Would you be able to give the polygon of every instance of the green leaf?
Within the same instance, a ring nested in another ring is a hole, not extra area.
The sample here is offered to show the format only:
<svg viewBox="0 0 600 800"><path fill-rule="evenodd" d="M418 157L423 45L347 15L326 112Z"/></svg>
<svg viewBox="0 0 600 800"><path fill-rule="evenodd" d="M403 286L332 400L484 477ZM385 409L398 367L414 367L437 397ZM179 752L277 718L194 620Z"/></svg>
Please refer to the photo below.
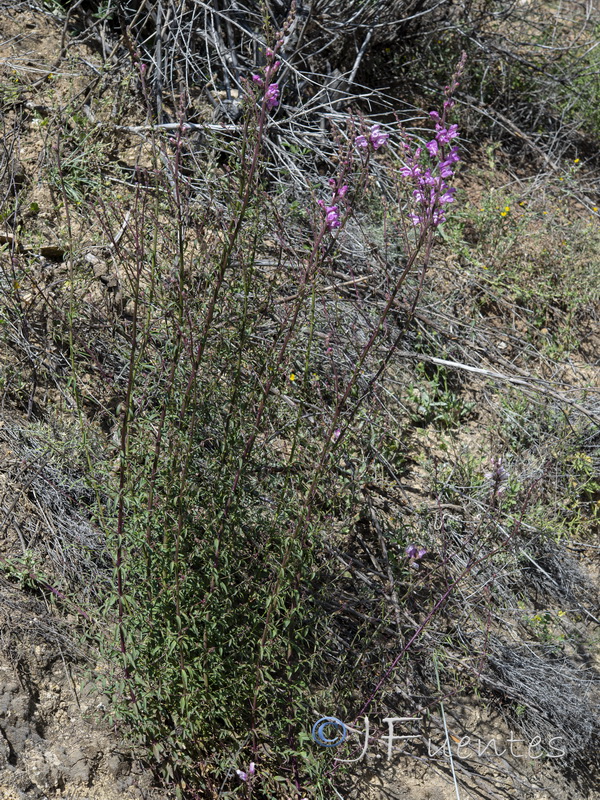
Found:
<svg viewBox="0 0 600 800"><path fill-rule="evenodd" d="M152 746L152 751L154 756L156 760L160 760L161 757L163 752L163 747L162 745L158 743L154 743Z"/></svg>

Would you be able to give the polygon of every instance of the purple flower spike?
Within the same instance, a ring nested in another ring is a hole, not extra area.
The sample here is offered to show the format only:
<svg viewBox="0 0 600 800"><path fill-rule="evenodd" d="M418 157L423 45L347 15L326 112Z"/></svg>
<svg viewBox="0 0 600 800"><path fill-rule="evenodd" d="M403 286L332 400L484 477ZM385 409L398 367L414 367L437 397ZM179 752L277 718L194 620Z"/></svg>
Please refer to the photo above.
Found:
<svg viewBox="0 0 600 800"><path fill-rule="evenodd" d="M238 769L237 768L236 773L240 779L240 780L245 781L247 781L248 777L247 773Z"/></svg>
<svg viewBox="0 0 600 800"><path fill-rule="evenodd" d="M250 762L248 773L250 777L251 776L255 774L255 764L254 762Z"/></svg>
<svg viewBox="0 0 600 800"><path fill-rule="evenodd" d="M412 145L408 136L403 133L403 142L405 163L399 170L399 174L405 178L409 188L412 189L413 206L408 212L408 216L413 225L420 227L422 233L445 222L445 207L455 201L455 188L449 186L445 181L454 175L454 164L460 160L457 147L451 144L459 135L457 124L448 124L447 117L455 102L451 95L458 87L458 79L464 68L466 57L464 52L450 84L444 91L443 111L431 110L428 115L435 125L435 136L423 147L417 147ZM415 545L408 552L413 568L418 567L414 562L420 551ZM375 137L384 136L374 126L370 140L373 144Z"/></svg>
<svg viewBox="0 0 600 800"><path fill-rule="evenodd" d="M342 185L337 192L337 196L343 198L346 194L349 188L348 185Z"/></svg>
<svg viewBox="0 0 600 800"><path fill-rule="evenodd" d="M429 115L435 122L436 133L435 138L428 142L423 149L417 148L413 151L412 147L405 143L406 159L405 164L398 171L413 187L412 193L416 207L409 211L408 217L414 226L435 227L446 221L444 207L454 201L455 189L448 186L445 181L454 175L453 165L460 160L457 147L448 147L452 140L458 136L458 128L456 124L445 128L445 110L443 116L433 110ZM428 164L423 161L422 154L428 160Z"/></svg>
<svg viewBox="0 0 600 800"><path fill-rule="evenodd" d="M338 207L336 204L332 206L325 206L326 214L327 226L329 230L340 227L341 223L340 218Z"/></svg>
<svg viewBox="0 0 600 800"><path fill-rule="evenodd" d="M358 147L364 148L368 147L368 142L365 136L364 135L360 135L356 137L355 142Z"/></svg>

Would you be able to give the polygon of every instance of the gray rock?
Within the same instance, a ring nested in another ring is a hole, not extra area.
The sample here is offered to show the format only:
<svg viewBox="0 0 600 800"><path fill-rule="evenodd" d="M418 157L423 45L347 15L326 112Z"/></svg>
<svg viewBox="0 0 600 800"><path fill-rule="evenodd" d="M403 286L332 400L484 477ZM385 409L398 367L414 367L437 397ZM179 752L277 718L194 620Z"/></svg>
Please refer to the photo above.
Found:
<svg viewBox="0 0 600 800"><path fill-rule="evenodd" d="M109 757L106 763L106 772L112 777L116 779L124 776L128 774L130 770L129 764L121 759L118 755L115 754Z"/></svg>

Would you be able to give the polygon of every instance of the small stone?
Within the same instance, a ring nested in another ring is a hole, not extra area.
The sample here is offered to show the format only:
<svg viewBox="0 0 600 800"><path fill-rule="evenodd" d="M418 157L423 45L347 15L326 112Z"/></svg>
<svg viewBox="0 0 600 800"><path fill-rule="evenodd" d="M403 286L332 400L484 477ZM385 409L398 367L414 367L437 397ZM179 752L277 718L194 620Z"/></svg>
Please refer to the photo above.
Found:
<svg viewBox="0 0 600 800"><path fill-rule="evenodd" d="M129 765L117 755L113 755L107 760L106 769L107 773L116 779L127 775L129 771Z"/></svg>

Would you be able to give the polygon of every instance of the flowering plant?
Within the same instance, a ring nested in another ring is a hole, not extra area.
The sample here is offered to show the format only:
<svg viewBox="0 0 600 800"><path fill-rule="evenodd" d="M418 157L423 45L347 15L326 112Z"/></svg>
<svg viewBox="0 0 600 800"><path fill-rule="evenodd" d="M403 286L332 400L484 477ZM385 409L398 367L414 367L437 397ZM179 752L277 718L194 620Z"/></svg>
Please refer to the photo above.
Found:
<svg viewBox="0 0 600 800"><path fill-rule="evenodd" d="M458 79L462 73L466 58L464 53L451 82L445 89L445 97L441 114L437 111L431 111L429 115L435 122L435 137L426 144L425 148L417 147L413 150L413 145L405 140L404 145L406 157L405 165L398 171L414 185L413 196L417 203L417 210L409 213L410 221L422 230L437 226L446 221L445 206L454 201L455 188L450 188L445 181L454 175L454 166L460 159L457 146L449 146L458 135L458 124L447 125L447 115L456 102L451 98L459 85Z"/></svg>

